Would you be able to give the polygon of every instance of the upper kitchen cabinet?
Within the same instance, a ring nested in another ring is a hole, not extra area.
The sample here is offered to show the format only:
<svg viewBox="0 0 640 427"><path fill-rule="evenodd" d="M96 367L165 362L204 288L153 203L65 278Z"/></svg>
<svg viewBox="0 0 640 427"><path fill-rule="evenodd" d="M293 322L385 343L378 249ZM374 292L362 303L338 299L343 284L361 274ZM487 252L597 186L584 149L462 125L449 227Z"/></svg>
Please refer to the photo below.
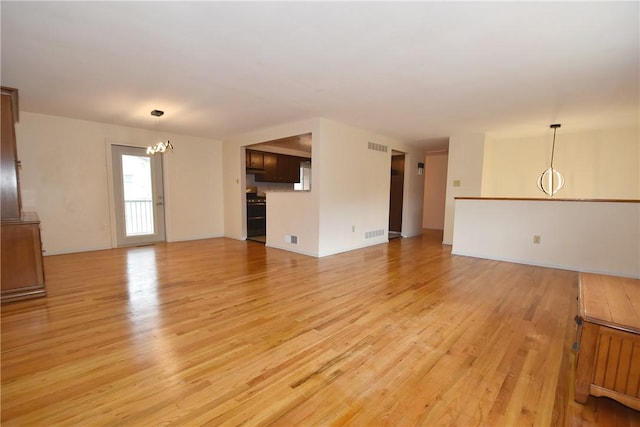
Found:
<svg viewBox="0 0 640 427"><path fill-rule="evenodd" d="M265 152L263 153L264 167L264 173L256 173L255 178L256 182L269 182L292 183L296 183L300 182L300 168L301 162L309 160L310 159L294 156Z"/></svg>
<svg viewBox="0 0 640 427"><path fill-rule="evenodd" d="M265 152L263 158L264 156L264 173L256 175L256 182L281 182L278 178L278 157L280 156L274 153L269 153Z"/></svg>
<svg viewBox="0 0 640 427"><path fill-rule="evenodd" d="M264 153L260 151L250 150L246 150L246 168L252 170L264 171Z"/></svg>
<svg viewBox="0 0 640 427"><path fill-rule="evenodd" d="M278 178L285 182L300 183L300 173L301 163L310 159L292 156L278 156Z"/></svg>
<svg viewBox="0 0 640 427"><path fill-rule="evenodd" d="M246 151L246 168L248 174L255 174L255 182L292 183L300 183L301 169L301 164L304 162L308 166L311 159L312 134L307 134L297 135L252 145ZM284 151L292 154L281 154ZM298 153L300 155L290 155Z"/></svg>

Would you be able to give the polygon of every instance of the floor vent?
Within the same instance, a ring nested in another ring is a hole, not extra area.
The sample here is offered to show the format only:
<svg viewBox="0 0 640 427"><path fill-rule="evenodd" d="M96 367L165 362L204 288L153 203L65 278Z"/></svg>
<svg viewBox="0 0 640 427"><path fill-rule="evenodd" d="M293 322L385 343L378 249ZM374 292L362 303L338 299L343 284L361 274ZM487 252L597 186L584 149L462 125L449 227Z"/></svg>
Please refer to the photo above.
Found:
<svg viewBox="0 0 640 427"><path fill-rule="evenodd" d="M385 152L385 154L388 150L388 148L387 146L371 142L368 142L368 148L371 150Z"/></svg>
<svg viewBox="0 0 640 427"><path fill-rule="evenodd" d="M366 231L364 235L365 239L368 239L376 237L382 236L385 234L385 230L383 229L378 229L380 230Z"/></svg>

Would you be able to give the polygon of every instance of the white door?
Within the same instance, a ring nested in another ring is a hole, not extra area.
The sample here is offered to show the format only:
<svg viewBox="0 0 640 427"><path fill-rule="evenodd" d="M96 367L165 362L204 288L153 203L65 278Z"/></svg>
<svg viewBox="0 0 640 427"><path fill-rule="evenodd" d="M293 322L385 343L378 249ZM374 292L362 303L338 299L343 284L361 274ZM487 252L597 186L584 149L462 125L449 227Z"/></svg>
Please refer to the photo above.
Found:
<svg viewBox="0 0 640 427"><path fill-rule="evenodd" d="M144 148L112 145L113 187L114 191L116 218L117 246L124 246L150 244L165 240L164 201L163 192L162 155L149 156Z"/></svg>

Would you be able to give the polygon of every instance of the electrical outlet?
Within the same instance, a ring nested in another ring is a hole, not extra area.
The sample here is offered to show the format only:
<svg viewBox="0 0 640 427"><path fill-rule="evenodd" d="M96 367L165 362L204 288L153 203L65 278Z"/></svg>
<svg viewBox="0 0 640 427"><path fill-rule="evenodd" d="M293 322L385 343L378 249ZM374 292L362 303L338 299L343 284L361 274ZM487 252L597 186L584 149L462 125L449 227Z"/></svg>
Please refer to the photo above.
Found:
<svg viewBox="0 0 640 427"><path fill-rule="evenodd" d="M355 232L355 225L352 225L352 232Z"/></svg>
<svg viewBox="0 0 640 427"><path fill-rule="evenodd" d="M538 235L534 235L533 238L533 243L536 244L540 244L541 241L541 237Z"/></svg>

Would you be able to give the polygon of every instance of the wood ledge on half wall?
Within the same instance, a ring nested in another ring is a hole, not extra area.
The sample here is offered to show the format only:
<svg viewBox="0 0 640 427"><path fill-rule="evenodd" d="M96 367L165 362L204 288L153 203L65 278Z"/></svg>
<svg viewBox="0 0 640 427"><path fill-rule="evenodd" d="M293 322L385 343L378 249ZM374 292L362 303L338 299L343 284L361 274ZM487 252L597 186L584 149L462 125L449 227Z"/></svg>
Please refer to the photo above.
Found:
<svg viewBox="0 0 640 427"><path fill-rule="evenodd" d="M579 199L557 198L520 198L498 197L454 197L455 200L486 200L509 201L550 201L573 202L595 202L618 203L640 203L640 199Z"/></svg>

